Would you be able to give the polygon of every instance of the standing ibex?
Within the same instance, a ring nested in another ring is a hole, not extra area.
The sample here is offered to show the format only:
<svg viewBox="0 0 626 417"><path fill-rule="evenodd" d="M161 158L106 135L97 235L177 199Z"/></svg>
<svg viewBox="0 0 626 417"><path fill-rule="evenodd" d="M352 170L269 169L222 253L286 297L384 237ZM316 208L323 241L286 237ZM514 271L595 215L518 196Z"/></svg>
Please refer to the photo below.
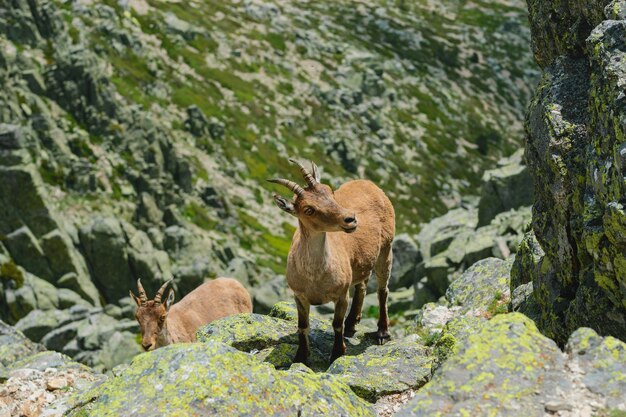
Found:
<svg viewBox="0 0 626 417"><path fill-rule="evenodd" d="M201 326L223 317L240 313L252 313L252 304L250 296L246 289L237 281L231 278L217 278L217 279L206 282L188 294L176 304L172 305L175 296L172 288L169 292L164 305L161 300L169 281L162 285L153 300L148 300L144 289L139 279L137 283L139 298L130 292L131 296L137 304L136 318L140 325L142 336L142 345L146 352L172 343L189 342L195 341L195 332Z"/></svg>
<svg viewBox="0 0 626 417"><path fill-rule="evenodd" d="M387 308L388 284L392 261L392 243L395 227L395 216L393 206L384 192L370 181L358 180L347 182L334 192L329 186L320 183L319 169L312 163L313 175L296 160L289 160L298 166L307 184L306 188L286 179L272 179L268 181L285 186L296 194L291 202L278 195L273 196L279 208L298 218L298 227L294 234L288 257L287 270L288 285L294 291L298 312L299 346L295 358L295 362L305 362L309 353L309 305L318 305L332 301L336 304L333 325L335 336L331 362L345 353L344 332L344 318L348 309L350 287L355 286L353 301L345 323L345 334L352 335L361 318L362 305L371 271L375 271L378 283L379 316L377 338L379 345L389 338Z"/></svg>

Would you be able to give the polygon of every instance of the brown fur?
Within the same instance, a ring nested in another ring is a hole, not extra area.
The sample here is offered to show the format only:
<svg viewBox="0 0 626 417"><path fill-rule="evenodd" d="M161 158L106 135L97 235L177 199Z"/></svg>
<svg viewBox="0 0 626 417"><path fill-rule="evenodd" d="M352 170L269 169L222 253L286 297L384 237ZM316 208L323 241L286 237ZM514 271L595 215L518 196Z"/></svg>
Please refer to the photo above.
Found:
<svg viewBox="0 0 626 417"><path fill-rule="evenodd" d="M331 361L345 353L344 332L344 319L348 308L350 287L355 286L355 291L350 312L345 322L345 334L352 335L361 317L361 311L367 283L372 271L376 271L380 312L377 337L379 344L388 338L388 320L386 304L388 291L387 286L391 268L392 256L391 247L395 232L395 216L393 206L382 190L370 181L358 180L346 183L333 193L330 187L313 181L304 191L296 189L296 195L290 203L280 196L275 196L278 207L299 218L298 228L294 234L287 264L287 279L289 287L294 291L298 309L300 342L295 361L305 362L309 352L308 330L310 305L317 305L333 301L335 305L335 316L333 322L335 341Z"/></svg>
<svg viewBox="0 0 626 417"><path fill-rule="evenodd" d="M172 343L195 342L195 333L198 328L220 318L240 313L252 313L252 303L249 293L239 282L231 278L217 278L217 279L205 282L187 295L177 303L172 305L174 293L170 288L167 300L163 303L157 303L153 300L148 301L143 305L138 297L131 293L137 304L136 318L140 325L142 336L142 345L145 350L152 350Z"/></svg>

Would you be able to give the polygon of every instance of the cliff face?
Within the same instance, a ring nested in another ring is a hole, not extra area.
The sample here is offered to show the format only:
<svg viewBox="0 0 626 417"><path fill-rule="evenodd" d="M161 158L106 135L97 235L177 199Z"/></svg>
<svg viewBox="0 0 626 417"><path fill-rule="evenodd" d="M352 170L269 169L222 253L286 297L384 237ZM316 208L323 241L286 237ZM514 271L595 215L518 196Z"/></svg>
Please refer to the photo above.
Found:
<svg viewBox="0 0 626 417"><path fill-rule="evenodd" d="M526 118L526 159L535 184L532 230L523 242L513 270L512 289L532 281L532 296L521 309L535 314L541 331L563 344L571 332L582 326L592 327L601 333L626 339L626 215L623 208L626 203L626 104L625 100L626 72L626 1L529 1L532 43L536 61L543 68L543 76L537 88Z"/></svg>

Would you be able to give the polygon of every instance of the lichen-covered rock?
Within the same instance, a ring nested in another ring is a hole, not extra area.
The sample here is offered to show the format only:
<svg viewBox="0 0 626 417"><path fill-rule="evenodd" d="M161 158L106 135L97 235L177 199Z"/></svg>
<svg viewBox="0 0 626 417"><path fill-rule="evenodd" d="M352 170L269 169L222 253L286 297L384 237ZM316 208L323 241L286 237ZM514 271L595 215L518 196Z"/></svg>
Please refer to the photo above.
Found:
<svg viewBox="0 0 626 417"><path fill-rule="evenodd" d="M0 366L9 367L16 362L27 357L35 354L44 350L44 346L34 343L26 337L18 330L0 321Z"/></svg>
<svg viewBox="0 0 626 417"><path fill-rule="evenodd" d="M202 327L196 332L198 342L218 341L246 352L250 352L279 368L288 368L293 361L298 346L297 323L297 312L293 302L281 302L274 306L268 316L256 314L241 314L222 318ZM316 371L322 371L327 369L329 365L329 358L334 341L334 334L331 324L331 319L323 318L311 311L310 322L310 333L311 353L309 359L309 366ZM375 328L366 329L363 325L359 325L356 334L350 338L346 338L348 356L360 353L376 341L363 331L374 331Z"/></svg>
<svg viewBox="0 0 626 417"><path fill-rule="evenodd" d="M105 416L128 415L142 416L169 415L189 416L196 415L265 415L288 416L296 415L363 416L374 416L373 411L368 404L353 393L349 387L332 375L303 372L276 371L271 365L261 362L252 356L220 343L210 341L205 343L181 344L171 345L136 357L129 367L99 386L75 397L75 406L69 416Z"/></svg>
<svg viewBox="0 0 626 417"><path fill-rule="evenodd" d="M376 345L367 347L364 352L355 356L347 355L335 360L327 372L336 375L361 397L371 401L375 401L382 396L405 391L409 389L416 389L422 386L430 379L434 360L430 350L421 344L418 336L414 335L391 341L382 346Z"/></svg>
<svg viewBox="0 0 626 417"><path fill-rule="evenodd" d="M477 314L494 314L496 306L501 305L506 305L510 299L510 291L509 287L511 262L495 258L487 258L476 263L462 274L459 278L452 283L446 292L446 298L451 305L457 305L462 306L461 311L463 314L471 311Z"/></svg>
<svg viewBox="0 0 626 417"><path fill-rule="evenodd" d="M569 56L574 57L581 56L585 47L585 41L593 27L603 20L603 9L611 0L588 0L578 1L556 0L528 0L529 18L531 25L531 44L537 63L544 68L550 65L560 56Z"/></svg>
<svg viewBox="0 0 626 417"><path fill-rule="evenodd" d="M565 383L565 379L560 373L564 364L564 357L554 342L542 336L537 330L533 322L521 314L514 313L498 316L480 326L467 337L466 341L458 346L458 351L446 361L430 383L423 387L402 411L397 415L402 416L427 415L447 416L460 415L543 416L545 411L541 400L558 391L559 385Z"/></svg>
<svg viewBox="0 0 626 417"><path fill-rule="evenodd" d="M623 96L623 86L626 81L623 51L626 46L626 22L613 12L618 4L605 8L609 0L574 2L531 0L529 6L535 56L544 72L529 110L527 121L526 161L534 180L536 200L533 209L533 231L540 248L536 247L532 236L528 236L517 259L514 269L513 289L532 280L534 298L539 311L538 324L543 332L563 345L574 330L584 325L626 341L626 287L624 280L626 222L622 205L626 190L626 184L623 180L626 155ZM604 12L612 20L605 20Z"/></svg>
<svg viewBox="0 0 626 417"><path fill-rule="evenodd" d="M626 410L626 377L626 344L612 337L602 337L590 328L580 328L572 334L566 346L570 361L577 364L582 373L582 382L589 391L601 397L605 408Z"/></svg>

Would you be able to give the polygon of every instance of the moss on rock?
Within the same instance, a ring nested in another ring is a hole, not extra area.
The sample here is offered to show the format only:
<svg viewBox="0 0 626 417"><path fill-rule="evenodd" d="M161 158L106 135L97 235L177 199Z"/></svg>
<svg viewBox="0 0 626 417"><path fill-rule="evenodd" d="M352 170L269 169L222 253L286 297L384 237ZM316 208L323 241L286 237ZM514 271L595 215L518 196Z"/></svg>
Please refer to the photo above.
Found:
<svg viewBox="0 0 626 417"><path fill-rule="evenodd" d="M394 340L382 346L375 345L369 347L362 353L356 356L343 356L336 360L327 371L331 374L335 374L346 383L361 397L373 402L382 396L418 388L424 385L430 378L434 361L431 350L420 343L418 337L414 336L398 340Z"/></svg>
<svg viewBox="0 0 626 417"><path fill-rule="evenodd" d="M555 343L541 335L532 321L521 314L513 313L497 316L489 321L473 321L481 324L477 327L472 326L471 332L460 331L466 335L459 337L465 341L457 344L458 351L445 362L431 382L421 389L405 409L397 415L401 416L424 415L440 416L447 415L483 415L520 416L520 410L524 410L524 415L543 415L544 409L536 392L543 396L548 396L556 389L555 384L564 378L559 372L563 367L564 358ZM457 331L466 327L457 323Z"/></svg>
<svg viewBox="0 0 626 417"><path fill-rule="evenodd" d="M271 365L263 363L252 356L218 342L211 341L204 343L182 344L172 345L137 356L128 368L99 386L73 397L74 408L69 416L109 416L128 415L141 416L170 415L183 416L206 415L262 415L291 416L295 415L370 416L375 415L368 404L352 393L349 387L330 375L301 372L276 371Z"/></svg>

